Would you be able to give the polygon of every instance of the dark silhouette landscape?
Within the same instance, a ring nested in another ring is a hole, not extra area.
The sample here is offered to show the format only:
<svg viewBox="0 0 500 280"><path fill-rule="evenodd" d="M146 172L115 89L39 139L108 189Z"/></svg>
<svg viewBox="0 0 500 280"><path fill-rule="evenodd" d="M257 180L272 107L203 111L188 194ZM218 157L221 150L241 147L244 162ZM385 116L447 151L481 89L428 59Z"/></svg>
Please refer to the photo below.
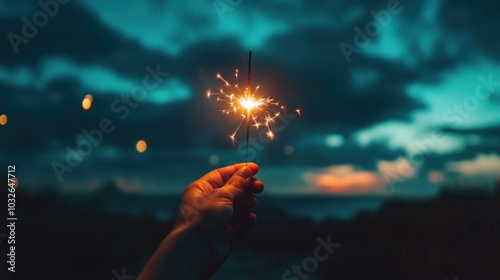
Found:
<svg viewBox="0 0 500 280"><path fill-rule="evenodd" d="M323 262L319 262L318 270L308 275L308 279L498 279L500 272L500 186L497 182L496 193L443 191L435 199L415 201L388 199L376 212L362 212L350 220L327 219L321 222L315 222L309 219L292 217L264 197L257 210L258 224L238 245L226 264L221 267L213 279L281 279L282 275L294 263L299 265L304 258L312 256L318 237L325 238L330 235L333 242L342 244ZM130 215L102 212L97 204L93 209L70 206L61 202L62 196L52 192L34 195L19 192L16 264L19 268L14 279L112 279L119 275L124 279L133 279L170 229L172 223L158 220L150 215ZM174 208L175 197L165 203L165 208ZM290 275L287 279L294 279L295 275ZM8 246L4 241L0 246Z"/></svg>

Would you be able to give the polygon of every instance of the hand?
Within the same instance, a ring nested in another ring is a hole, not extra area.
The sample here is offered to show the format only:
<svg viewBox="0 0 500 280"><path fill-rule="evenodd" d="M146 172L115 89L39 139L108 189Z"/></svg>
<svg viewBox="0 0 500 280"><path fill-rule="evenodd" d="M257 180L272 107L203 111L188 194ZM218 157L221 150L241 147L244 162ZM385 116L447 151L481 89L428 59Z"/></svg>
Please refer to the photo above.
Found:
<svg viewBox="0 0 500 280"><path fill-rule="evenodd" d="M258 172L258 166L253 163L241 163L214 170L195 181L188 186L183 195L179 214L173 230L181 228L187 224L192 223L202 232L207 241L211 246L210 255L216 269L225 260L231 251L237 238L242 236L255 225L256 216L253 212L257 202L255 195L263 191L264 184L252 177Z"/></svg>
<svg viewBox="0 0 500 280"><path fill-rule="evenodd" d="M139 276L137 280L176 279L208 279L228 256L235 244L235 240L245 234L256 223L256 217L253 211L256 205L255 194L262 192L264 187L263 183L252 177L258 172L258 166L253 163L240 163L215 170L205 175L188 186L183 194L179 214L172 230L163 241Z"/></svg>

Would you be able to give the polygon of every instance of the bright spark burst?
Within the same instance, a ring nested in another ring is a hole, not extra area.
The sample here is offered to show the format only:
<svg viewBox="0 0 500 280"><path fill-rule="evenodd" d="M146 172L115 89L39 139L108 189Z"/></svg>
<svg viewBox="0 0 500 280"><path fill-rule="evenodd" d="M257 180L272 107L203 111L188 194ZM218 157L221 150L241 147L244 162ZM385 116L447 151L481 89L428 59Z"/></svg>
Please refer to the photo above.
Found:
<svg viewBox="0 0 500 280"><path fill-rule="evenodd" d="M225 108L220 111L226 115L233 114L240 115L242 119L240 123L229 137L233 143L237 143L236 139L236 135L242 124L246 120L247 124L253 127L257 130L264 128L267 130L265 134L269 139L273 140L275 136L272 130L272 125L274 124L284 108L279 102L270 97L265 97L258 94L259 86L257 86L253 92L248 87L243 90L239 87L238 78L238 71L236 68L235 75L236 84L231 84L219 74L216 75L217 79L221 80L224 85L220 88L220 92L214 93L209 90L207 93L207 98L216 97L216 102L222 102L226 104Z"/></svg>

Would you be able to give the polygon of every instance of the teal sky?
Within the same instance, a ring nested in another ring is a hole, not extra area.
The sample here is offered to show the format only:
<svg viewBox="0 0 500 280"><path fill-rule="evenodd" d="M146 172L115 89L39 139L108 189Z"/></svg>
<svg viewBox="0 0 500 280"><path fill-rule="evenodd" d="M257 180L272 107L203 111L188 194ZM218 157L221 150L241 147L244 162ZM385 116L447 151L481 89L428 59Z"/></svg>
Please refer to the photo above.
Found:
<svg viewBox="0 0 500 280"><path fill-rule="evenodd" d="M462 188L464 182L479 182L487 187L500 177L500 69L498 39L493 36L500 26L496 4L453 3L449 1L400 1L396 12L391 12L386 1L332 1L325 3L286 0L276 1L232 1L203 1L72 1L59 9L27 44L18 44L19 53L15 53L9 34L23 36L21 16L30 19L41 7L28 1L0 1L0 24L2 31L0 70L0 114L8 115L8 123L0 128L0 162L19 165L20 178L33 192L51 185L62 191L91 191L112 180L124 191L147 192L179 192L188 183L211 169L245 159L244 147L231 144L227 136L239 124L239 119L221 115L217 103L205 99L207 89L216 90L221 86L215 75L219 72L230 80L237 67L245 78L248 51L253 50L253 82L261 86L259 91L285 104L288 112L301 108L301 118L280 119L283 128L272 143L258 138L258 131L254 131L253 160L261 165L260 175L269 192L427 196L435 194L446 183ZM54 162L67 166L68 147L78 150L78 145L86 141L81 131L96 129L103 118L109 118L116 127L73 168L59 177ZM169 73L133 107L129 106L127 116L111 104L124 105L136 86L143 84L149 67ZM93 95L92 108L86 112L80 104L87 93ZM145 139L149 146L145 153L137 153L135 142ZM342 42L357 50L347 57L342 49ZM357 30L361 30L365 39L362 45L356 44ZM376 22L374 15L385 16L385 22ZM245 144L241 133L239 144ZM376 29L366 29L371 23Z"/></svg>

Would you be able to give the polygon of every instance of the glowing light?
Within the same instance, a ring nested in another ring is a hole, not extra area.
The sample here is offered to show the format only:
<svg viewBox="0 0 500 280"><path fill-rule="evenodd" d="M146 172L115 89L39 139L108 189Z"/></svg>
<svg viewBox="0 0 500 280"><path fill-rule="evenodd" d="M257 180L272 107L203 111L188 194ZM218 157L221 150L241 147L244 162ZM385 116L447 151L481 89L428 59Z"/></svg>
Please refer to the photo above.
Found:
<svg viewBox="0 0 500 280"><path fill-rule="evenodd" d="M225 103L225 108L220 111L227 115L232 114L241 115L241 120L234 132L228 136L234 145L236 142L236 135L243 122L246 121L246 160L248 163L249 157L250 128L253 127L257 130L264 128L266 129L265 135L272 141L275 137L271 126L276 123L276 120L284 109L284 106L280 105L279 102L270 97L266 97L258 93L259 85L252 91L251 74L252 51L249 52L248 69L247 84L246 88L242 90L239 85L238 78L238 70L235 71L235 83L232 85L218 73L216 75L217 79L222 81L223 85L219 92L213 93L209 90L206 95L209 99L213 96L217 97L216 101ZM296 112L300 115L300 112L297 108ZM223 92L226 88L227 92Z"/></svg>
<svg viewBox="0 0 500 280"><path fill-rule="evenodd" d="M207 98L216 97L216 101L219 102L226 104L225 105L221 112L228 115L233 114L241 116L241 122L229 137L233 144L237 142L235 137L244 120L249 127L253 127L257 130L263 127L268 131L264 134L271 140L275 138L275 134L272 130L272 124L276 123L276 119L280 116L281 112L284 108L279 102L270 97L265 97L259 94L259 85L253 91L249 88L241 89L239 85L238 76L239 74L237 68L234 75L235 77L235 83L231 84L219 74L215 76L222 82L222 86L218 92L214 92L208 91L206 94Z"/></svg>
<svg viewBox="0 0 500 280"><path fill-rule="evenodd" d="M93 96L91 94L87 94L85 97L85 98L91 100L89 101L93 102Z"/></svg>
<svg viewBox="0 0 500 280"><path fill-rule="evenodd" d="M93 96L91 94L87 94L84 98L82 102L82 108L85 110L89 110L91 108L93 100Z"/></svg>
<svg viewBox="0 0 500 280"><path fill-rule="evenodd" d="M139 140L136 144L136 150L140 153L142 153L146 151L147 147L147 143L143 140Z"/></svg>
<svg viewBox="0 0 500 280"><path fill-rule="evenodd" d="M261 103L257 100L253 100L252 98L249 97L242 99L240 102L241 105L248 110L250 110L254 108L259 106L260 104Z"/></svg>
<svg viewBox="0 0 500 280"><path fill-rule="evenodd" d="M0 125L6 125L8 121L7 115L3 114L1 115L0 116Z"/></svg>

